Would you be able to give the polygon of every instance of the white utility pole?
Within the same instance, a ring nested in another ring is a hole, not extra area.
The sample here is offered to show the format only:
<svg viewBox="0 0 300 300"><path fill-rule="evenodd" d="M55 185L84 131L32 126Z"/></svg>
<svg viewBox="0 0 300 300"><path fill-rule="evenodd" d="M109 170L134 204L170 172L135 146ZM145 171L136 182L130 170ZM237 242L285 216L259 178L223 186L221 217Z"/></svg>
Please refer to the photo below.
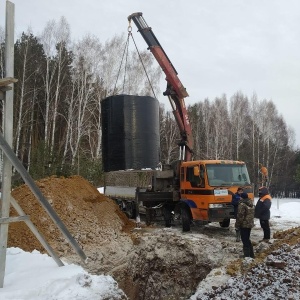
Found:
<svg viewBox="0 0 300 300"><path fill-rule="evenodd" d="M5 35L5 77L9 77L14 78L14 23L15 7L13 3L9 1L6 1L6 12ZM3 158L2 194L1 209L1 218L9 218L11 190L11 185L12 165L8 158L4 155ZM4 126L3 130L5 139L12 148L13 138L13 82L11 88L3 93L5 94L3 102L4 106ZM0 226L0 287L2 288L4 284L4 280L6 260L6 256L8 233L8 223L1 223Z"/></svg>

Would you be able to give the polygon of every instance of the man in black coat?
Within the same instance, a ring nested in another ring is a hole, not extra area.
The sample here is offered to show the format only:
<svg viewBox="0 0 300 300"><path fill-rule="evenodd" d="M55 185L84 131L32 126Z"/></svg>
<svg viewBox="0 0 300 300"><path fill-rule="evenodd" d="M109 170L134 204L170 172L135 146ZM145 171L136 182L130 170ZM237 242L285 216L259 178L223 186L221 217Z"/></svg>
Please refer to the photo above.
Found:
<svg viewBox="0 0 300 300"><path fill-rule="evenodd" d="M260 221L260 225L263 230L264 234L263 240L260 241L263 241L268 242L270 238L270 227L269 223L270 215L271 201L272 199L269 193L269 192L268 188L263 186L259 188L259 199L255 207L255 218L258 218Z"/></svg>

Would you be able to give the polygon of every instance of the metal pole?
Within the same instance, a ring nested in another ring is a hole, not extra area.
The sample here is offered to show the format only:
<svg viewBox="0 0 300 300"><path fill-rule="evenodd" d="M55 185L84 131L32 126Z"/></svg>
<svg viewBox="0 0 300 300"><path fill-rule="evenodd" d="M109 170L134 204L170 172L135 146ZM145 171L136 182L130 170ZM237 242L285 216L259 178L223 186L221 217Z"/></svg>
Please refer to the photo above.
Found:
<svg viewBox="0 0 300 300"><path fill-rule="evenodd" d="M58 266L64 266L63 262L60 259L56 254L52 248L47 242L45 238L43 236L37 229L30 219L24 219L25 222L32 232L43 246L47 251L50 256L55 260ZM22 209L16 200L12 197L11 198L11 203L12 205L20 216L26 216L25 212Z"/></svg>
<svg viewBox="0 0 300 300"><path fill-rule="evenodd" d="M15 8L14 4L9 1L6 1L6 15L5 38L5 77L14 77L14 22ZM12 165L7 157L4 154L3 159L2 193L1 210L1 218L9 217L10 207L11 180L12 170ZM13 88L10 90L5 92L4 107L4 137L8 145L12 148L13 136ZM0 225L0 288L3 288L5 271L8 230L9 223L4 223Z"/></svg>

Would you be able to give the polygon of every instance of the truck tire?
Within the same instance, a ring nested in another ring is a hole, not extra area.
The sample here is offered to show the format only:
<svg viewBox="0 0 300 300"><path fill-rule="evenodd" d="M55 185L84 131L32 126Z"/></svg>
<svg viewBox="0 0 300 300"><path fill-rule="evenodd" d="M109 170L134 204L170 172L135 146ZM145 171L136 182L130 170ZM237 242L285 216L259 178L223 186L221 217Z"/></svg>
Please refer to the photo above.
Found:
<svg viewBox="0 0 300 300"><path fill-rule="evenodd" d="M172 219L172 213L171 208L170 208L166 206L164 208L164 215L165 227L171 227Z"/></svg>
<svg viewBox="0 0 300 300"><path fill-rule="evenodd" d="M219 222L220 226L224 228L228 228L230 224L230 219L225 219L221 222Z"/></svg>
<svg viewBox="0 0 300 300"><path fill-rule="evenodd" d="M181 213L182 225L183 232L187 232L190 231L191 221L191 215L189 207L185 206L184 205L181 209Z"/></svg>

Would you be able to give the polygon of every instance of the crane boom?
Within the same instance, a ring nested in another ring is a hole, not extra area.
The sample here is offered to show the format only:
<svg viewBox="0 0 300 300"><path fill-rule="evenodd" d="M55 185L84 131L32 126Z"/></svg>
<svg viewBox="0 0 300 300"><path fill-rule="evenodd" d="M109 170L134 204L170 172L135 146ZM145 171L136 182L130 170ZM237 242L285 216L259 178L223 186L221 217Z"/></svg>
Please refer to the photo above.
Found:
<svg viewBox="0 0 300 300"><path fill-rule="evenodd" d="M166 90L162 95L168 96L173 112L176 121L180 131L181 139L180 143L179 143L181 150L180 160L188 161L192 160L193 152L193 140L190 122L185 104L184 98L189 96L186 90L177 75L178 74L176 70L167 55L149 26L147 24L143 17L141 12L131 14L128 18L130 23L132 19L146 42L151 52L159 64L166 76L167 86Z"/></svg>

